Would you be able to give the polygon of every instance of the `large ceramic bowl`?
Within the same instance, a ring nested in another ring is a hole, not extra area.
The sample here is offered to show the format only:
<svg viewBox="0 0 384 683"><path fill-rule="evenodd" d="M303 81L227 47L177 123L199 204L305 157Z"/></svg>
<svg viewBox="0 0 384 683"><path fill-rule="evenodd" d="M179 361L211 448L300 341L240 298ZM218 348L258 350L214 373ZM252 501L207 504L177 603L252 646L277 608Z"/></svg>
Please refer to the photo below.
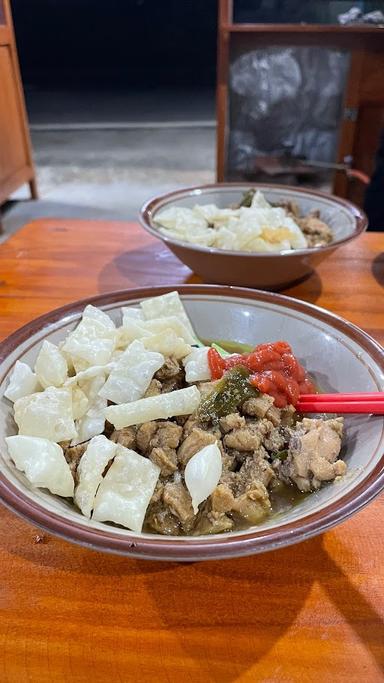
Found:
<svg viewBox="0 0 384 683"><path fill-rule="evenodd" d="M43 338L57 343L78 321L85 304L90 302L101 307L117 320L120 315L120 307L135 305L144 298L171 290L164 287L106 294L59 309L25 326L0 345L0 497L7 506L34 523L62 537L97 549L144 558L185 561L239 556L266 551L306 539L339 523L357 511L379 493L384 486L384 417L363 415L346 418L346 435L343 455L348 463L348 474L338 482L326 486L289 511L270 518L258 526L241 531L214 536L186 537L168 537L151 534L138 534L122 528L89 520L81 515L72 504L41 489L33 488L21 472L15 468L8 455L4 439L15 432L11 405L3 396L9 374L17 358L33 364ZM269 340L286 339L323 389L342 392L384 390L384 350L362 331L324 310L280 295L243 289L203 286L185 286L178 288L197 333L203 338L218 338L255 344Z"/></svg>
<svg viewBox="0 0 384 683"><path fill-rule="evenodd" d="M140 220L143 227L152 235L162 240L177 257L207 282L254 287L267 290L281 290L310 275L318 264L338 248L361 234L367 227L366 215L357 207L343 199L312 190L280 185L225 183L183 189L156 197L145 203L140 212ZM222 209L240 201L244 192L251 187L259 188L269 202L276 203L286 200L292 200L298 204L303 215L314 209L319 209L321 218L333 229L334 241L325 247L293 250L274 253L255 253L232 251L194 245L162 234L155 220L156 216L161 210L174 206L191 208L196 204L215 204Z"/></svg>

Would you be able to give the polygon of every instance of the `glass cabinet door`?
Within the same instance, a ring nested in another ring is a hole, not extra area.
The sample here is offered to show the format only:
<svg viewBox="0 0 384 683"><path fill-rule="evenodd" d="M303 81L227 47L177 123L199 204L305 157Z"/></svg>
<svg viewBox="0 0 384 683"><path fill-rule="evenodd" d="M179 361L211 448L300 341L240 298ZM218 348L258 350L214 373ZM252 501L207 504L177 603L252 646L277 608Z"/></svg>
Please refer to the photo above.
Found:
<svg viewBox="0 0 384 683"><path fill-rule="evenodd" d="M284 45L242 50L241 45L232 53L229 76L229 122L226 178L231 181L244 179L262 182L308 182L313 185L325 184L333 175L332 165L336 162L340 124L343 113L344 93L347 81L350 59L350 51L316 46Z"/></svg>

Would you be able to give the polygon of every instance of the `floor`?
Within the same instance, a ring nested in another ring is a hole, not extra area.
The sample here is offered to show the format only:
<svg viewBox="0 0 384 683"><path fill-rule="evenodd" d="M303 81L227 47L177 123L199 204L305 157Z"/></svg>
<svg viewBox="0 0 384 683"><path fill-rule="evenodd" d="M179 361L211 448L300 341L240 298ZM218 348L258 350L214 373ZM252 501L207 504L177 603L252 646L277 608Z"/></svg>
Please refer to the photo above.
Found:
<svg viewBox="0 0 384 683"><path fill-rule="evenodd" d="M142 203L152 196L180 186L214 181L215 163L215 135L213 99L212 93L175 93L138 93L136 97L102 93L34 93L26 92L40 199L36 201L28 201L28 188L21 188L3 208L3 241L23 225L34 218L48 216L91 218L135 219Z"/></svg>

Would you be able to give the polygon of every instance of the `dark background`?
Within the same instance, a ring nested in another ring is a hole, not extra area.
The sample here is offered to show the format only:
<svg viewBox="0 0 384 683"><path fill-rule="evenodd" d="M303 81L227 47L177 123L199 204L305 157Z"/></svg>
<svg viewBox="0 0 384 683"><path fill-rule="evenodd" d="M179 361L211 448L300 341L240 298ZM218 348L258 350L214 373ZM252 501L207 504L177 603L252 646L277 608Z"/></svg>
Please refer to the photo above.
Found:
<svg viewBox="0 0 384 683"><path fill-rule="evenodd" d="M21 69L25 86L61 90L84 88L149 88L153 86L178 87L214 87L216 74L217 0L12 0L12 8ZM309 22L320 23L337 22L337 14L356 4L365 12L383 5L383 0L332 0L328 3L324 0L234 0L235 20L239 22Z"/></svg>
<svg viewBox="0 0 384 683"><path fill-rule="evenodd" d="M216 59L217 0L32 0L13 0L12 7L19 57L24 85L28 87L55 88L135 87L168 86L211 86L215 85Z"/></svg>
<svg viewBox="0 0 384 683"><path fill-rule="evenodd" d="M213 88L215 84L216 64L217 0L11 0L19 55L24 85L46 89L52 86L57 90L103 87L123 89L131 86L147 88L154 86L177 87L199 86ZM239 22L292 22L337 23L337 15L356 5L366 12L384 6L383 0L251 0L234 0L235 20Z"/></svg>

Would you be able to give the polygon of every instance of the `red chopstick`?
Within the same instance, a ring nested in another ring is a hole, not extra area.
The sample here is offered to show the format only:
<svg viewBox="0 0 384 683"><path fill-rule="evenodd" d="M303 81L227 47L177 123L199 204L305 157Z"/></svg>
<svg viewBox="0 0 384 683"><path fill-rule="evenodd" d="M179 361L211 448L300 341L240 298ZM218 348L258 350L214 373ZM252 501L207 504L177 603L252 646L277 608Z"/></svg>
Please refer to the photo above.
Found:
<svg viewBox="0 0 384 683"><path fill-rule="evenodd" d="M348 402L372 400L377 401L384 401L384 392L374 392L372 393L344 393L328 394L324 393L320 394L303 394L299 397L300 402L314 401L319 402L339 401L344 401Z"/></svg>
<svg viewBox="0 0 384 683"><path fill-rule="evenodd" d="M356 414L361 413L384 414L384 392L378 392L374 393L326 394L305 394L301 395L296 407L297 411L303 413L307 412Z"/></svg>

